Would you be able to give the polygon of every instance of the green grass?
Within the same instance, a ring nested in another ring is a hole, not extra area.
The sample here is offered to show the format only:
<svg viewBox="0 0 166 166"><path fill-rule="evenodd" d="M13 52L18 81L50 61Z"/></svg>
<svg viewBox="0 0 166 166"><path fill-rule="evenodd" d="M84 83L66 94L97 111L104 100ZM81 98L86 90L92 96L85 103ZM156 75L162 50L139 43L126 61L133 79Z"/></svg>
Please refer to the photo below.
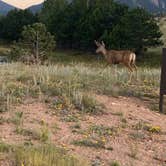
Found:
<svg viewBox="0 0 166 166"><path fill-rule="evenodd" d="M65 50L56 50L56 52L50 54L49 57L49 61L51 61L53 63L63 64L67 65L69 64L71 65L75 63L86 63L88 65L99 64L101 60L101 59L104 59L98 55L94 55L93 53L87 53L79 51ZM101 61L104 62L103 60Z"/></svg>
<svg viewBox="0 0 166 166"><path fill-rule="evenodd" d="M144 54L137 58L138 60L138 65L142 67L159 68L161 66L162 54L162 47L158 47L156 48L149 48Z"/></svg>
<svg viewBox="0 0 166 166"><path fill-rule="evenodd" d="M107 64L103 56L95 54L95 52L88 53L84 52L67 50L57 50L57 51L49 55L49 62L52 64L58 63L59 64L68 65L72 65L76 63L83 63L87 66L95 66L102 67L107 66ZM148 48L146 52L138 54L137 55L137 60L136 62L138 66L145 67L151 67L155 68L160 67L161 63L162 47L162 46L160 47L152 48ZM165 30L163 37L161 38L166 38L166 31ZM161 26L162 31L163 33L163 30ZM165 42L166 44L166 39Z"/></svg>

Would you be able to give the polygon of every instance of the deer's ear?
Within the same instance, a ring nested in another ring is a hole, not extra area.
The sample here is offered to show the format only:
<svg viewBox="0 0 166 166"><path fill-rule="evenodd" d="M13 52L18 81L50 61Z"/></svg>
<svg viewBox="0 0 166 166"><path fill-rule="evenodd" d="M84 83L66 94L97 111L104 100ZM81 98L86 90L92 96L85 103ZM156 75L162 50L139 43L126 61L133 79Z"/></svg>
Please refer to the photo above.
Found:
<svg viewBox="0 0 166 166"><path fill-rule="evenodd" d="M99 42L95 40L96 41L94 41L97 47L101 46L100 45L100 43Z"/></svg>
<svg viewBox="0 0 166 166"><path fill-rule="evenodd" d="M102 44L105 48L105 44L102 40Z"/></svg>

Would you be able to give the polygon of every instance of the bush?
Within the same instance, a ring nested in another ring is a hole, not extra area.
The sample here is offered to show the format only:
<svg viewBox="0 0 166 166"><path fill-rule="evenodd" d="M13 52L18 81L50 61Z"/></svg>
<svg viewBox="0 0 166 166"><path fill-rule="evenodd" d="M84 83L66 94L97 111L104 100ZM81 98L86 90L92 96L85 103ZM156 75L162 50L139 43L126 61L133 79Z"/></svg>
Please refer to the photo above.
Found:
<svg viewBox="0 0 166 166"><path fill-rule="evenodd" d="M44 24L40 23L33 23L35 24L31 25L24 26L24 28L22 32L22 37L21 37L19 42L14 44L11 50L11 58L14 59L18 59L25 63L32 64L38 63L38 64L43 62L47 59L48 53L54 49L55 47L55 43L54 36L51 35L47 30Z"/></svg>

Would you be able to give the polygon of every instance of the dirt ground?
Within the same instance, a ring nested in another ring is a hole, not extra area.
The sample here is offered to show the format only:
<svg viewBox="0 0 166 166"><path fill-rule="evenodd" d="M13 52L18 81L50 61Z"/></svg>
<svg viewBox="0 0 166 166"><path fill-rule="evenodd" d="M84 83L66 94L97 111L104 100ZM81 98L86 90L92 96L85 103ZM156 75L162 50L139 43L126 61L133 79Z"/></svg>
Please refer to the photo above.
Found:
<svg viewBox="0 0 166 166"><path fill-rule="evenodd" d="M58 146L64 147L69 153L91 161L94 165L98 163L101 165L108 166L113 161L118 161L123 166L166 166L166 116L149 110L146 103L136 98L118 97L118 98L96 95L97 100L106 106L106 111L101 115L93 115L77 114L77 121L70 121L61 120L67 115L60 115L54 114L52 109L48 107L48 105L44 103L33 101L26 101L21 105L13 107L11 111L0 114L1 118L7 120L0 124L0 140L9 144L21 144L30 141L34 144L38 144L38 140L34 139L30 136L19 134L15 131L17 126L6 119L13 119L15 112L23 112L23 117L22 128L33 131L39 131L45 124L50 132L50 142ZM86 131L91 125L113 127L117 128L118 130L115 135L106 136L104 141L106 147L112 147L112 150L83 146L79 146L72 143L75 140L80 140L89 137L80 131ZM149 124L153 128L159 128L160 132L147 131L144 127L145 124ZM78 123L80 127L74 132L74 128Z"/></svg>

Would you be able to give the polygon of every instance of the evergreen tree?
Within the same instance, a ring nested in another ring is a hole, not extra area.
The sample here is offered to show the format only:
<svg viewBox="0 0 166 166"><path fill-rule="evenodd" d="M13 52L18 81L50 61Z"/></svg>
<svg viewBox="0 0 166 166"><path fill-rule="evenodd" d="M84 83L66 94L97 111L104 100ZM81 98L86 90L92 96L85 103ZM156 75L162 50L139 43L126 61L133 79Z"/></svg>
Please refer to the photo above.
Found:
<svg viewBox="0 0 166 166"><path fill-rule="evenodd" d="M1 18L0 23L0 27L1 31L0 36L2 38L10 41L14 40L18 40L20 38L22 30L24 25L32 24L37 21L37 17L34 15L28 10L19 10L15 9L11 11L7 14L7 15Z"/></svg>
<svg viewBox="0 0 166 166"><path fill-rule="evenodd" d="M162 34L157 23L150 13L147 12L143 9L138 8L136 9L130 10L123 18L122 22L122 26L123 26L125 31L125 35L129 37L129 40L125 42L128 43L128 48L133 48L137 52L143 51L145 49L149 47L154 47L158 46L162 44L162 42L160 39L162 35Z"/></svg>
<svg viewBox="0 0 166 166"><path fill-rule="evenodd" d="M65 11L67 8L68 4L67 0L48 0L44 2L43 6L42 11L39 16L41 21L42 22L46 25L48 30L54 35L55 35L57 40L59 41L67 35L69 35L63 32L66 25L67 27L69 23L65 21L66 19L66 15L65 17L66 12Z"/></svg>
<svg viewBox="0 0 166 166"><path fill-rule="evenodd" d="M15 43L17 44L13 47L12 53L14 54L16 52L21 55L17 56L17 58L21 58L19 56L21 56L22 59L29 57L33 58L35 63L40 63L46 60L47 58L48 53L54 49L56 44L55 43L54 36L51 35L47 30L44 24L40 23L33 23L35 24L31 25L24 26L21 39L20 39L19 43ZM21 50L21 52L17 51L20 50Z"/></svg>
<svg viewBox="0 0 166 166"><path fill-rule="evenodd" d="M57 41L60 46L79 49L91 49L95 46L93 41L96 39L99 40L104 40L107 45L110 49L130 49L139 52L143 50L148 47L161 45L162 43L160 39L161 35L159 28L152 15L147 12L143 9L130 9L126 6L121 4L116 3L112 0L73 0L70 2L66 0L48 0L44 2L44 6L41 12L40 18L42 22L46 24L51 33L56 34Z"/></svg>

